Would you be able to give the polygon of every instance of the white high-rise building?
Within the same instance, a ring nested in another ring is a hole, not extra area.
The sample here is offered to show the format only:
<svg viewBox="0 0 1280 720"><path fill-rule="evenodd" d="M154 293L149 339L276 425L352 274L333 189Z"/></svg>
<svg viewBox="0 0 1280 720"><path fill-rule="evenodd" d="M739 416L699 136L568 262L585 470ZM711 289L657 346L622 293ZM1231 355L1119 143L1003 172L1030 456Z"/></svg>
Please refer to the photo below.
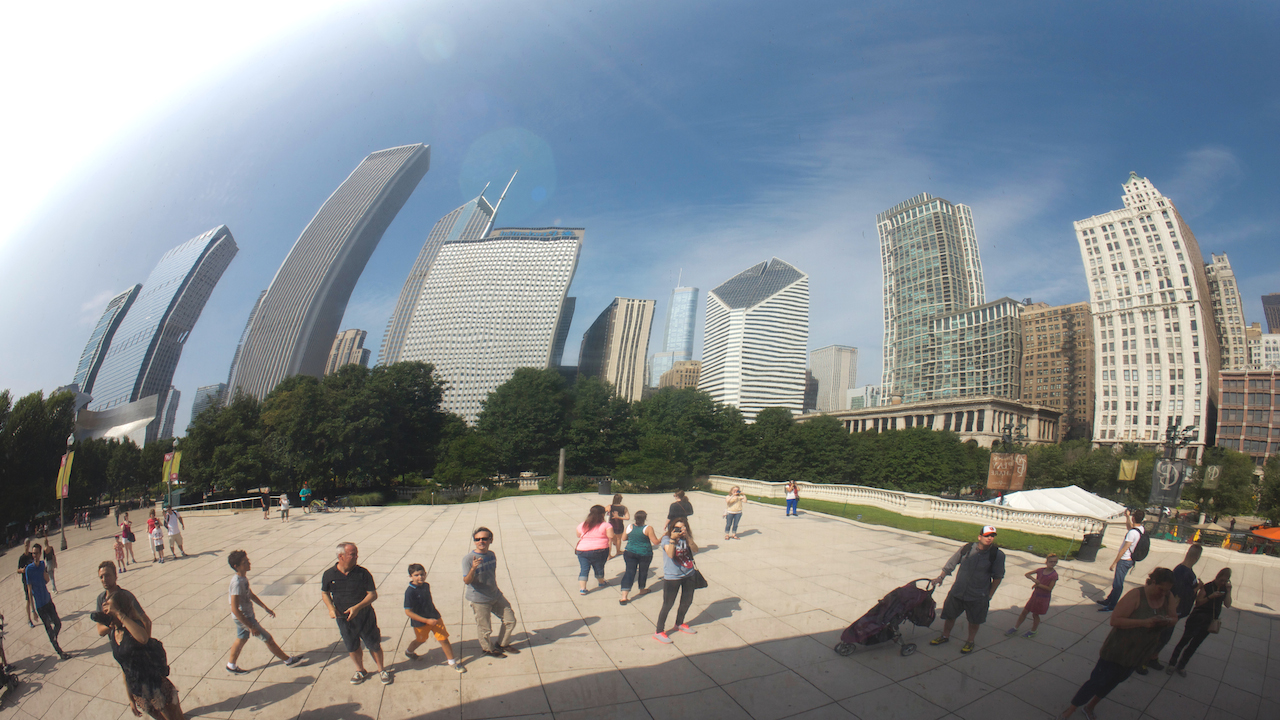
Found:
<svg viewBox="0 0 1280 720"><path fill-rule="evenodd" d="M546 368L550 365L567 291L575 273L584 231L570 228L495 229L482 239L446 242L440 248L425 279L406 333L399 360L430 362L447 385L442 409L459 414L469 423L474 423L488 394L511 378L518 367Z"/></svg>
<svg viewBox="0 0 1280 720"><path fill-rule="evenodd" d="M1089 285L1096 344L1094 442L1109 444L1133 442L1154 446L1162 441L1167 423L1196 426L1190 454L1198 455L1206 440L1204 421L1215 414L1220 352L1204 263L1196 239L1172 203L1147 180L1133 172L1124 185L1123 208L1073 223Z"/></svg>
<svg viewBox="0 0 1280 720"><path fill-rule="evenodd" d="M831 412L848 409L848 392L856 387L858 349L850 346L832 345L811 352L809 358L809 368L818 384L815 411L820 412Z"/></svg>
<svg viewBox="0 0 1280 720"><path fill-rule="evenodd" d="M1205 266L1221 354L1221 369L1241 370L1249 368L1249 360L1242 301L1228 257L1225 253L1211 255L1213 261Z"/></svg>
<svg viewBox="0 0 1280 720"><path fill-rule="evenodd" d="M597 377L611 384L616 394L628 401L640 401L645 383L645 361L656 301L617 297L584 334L579 355L578 376Z"/></svg>
<svg viewBox="0 0 1280 720"><path fill-rule="evenodd" d="M736 406L747 421L753 421L760 411L769 407L783 407L795 414L802 413L804 399L809 310L808 275L774 257L744 271L708 293L701 371L698 389L710 394L715 401Z"/></svg>

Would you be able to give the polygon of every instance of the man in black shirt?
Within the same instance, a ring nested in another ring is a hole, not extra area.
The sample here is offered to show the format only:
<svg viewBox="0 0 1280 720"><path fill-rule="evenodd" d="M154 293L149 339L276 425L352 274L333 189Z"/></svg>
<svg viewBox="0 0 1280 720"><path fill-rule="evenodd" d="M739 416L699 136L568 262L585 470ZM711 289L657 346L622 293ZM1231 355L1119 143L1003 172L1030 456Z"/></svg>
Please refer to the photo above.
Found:
<svg viewBox="0 0 1280 720"><path fill-rule="evenodd" d="M24 545L24 550L18 560L18 573L22 581L25 604L29 625L31 628L35 627L32 600L25 571L26 566L32 563L34 559L31 548L32 539L28 538Z"/></svg>
<svg viewBox="0 0 1280 720"><path fill-rule="evenodd" d="M354 543L342 542L337 547L337 564L325 571L322 577L322 598L329 611L330 617L335 619L343 641L357 671L350 680L351 684L360 684L367 678L361 644L367 647L378 668L381 682L389 685L392 681L391 675L385 668L380 634L375 611L371 604L377 599L375 583L369 571L357 564L358 550Z"/></svg>

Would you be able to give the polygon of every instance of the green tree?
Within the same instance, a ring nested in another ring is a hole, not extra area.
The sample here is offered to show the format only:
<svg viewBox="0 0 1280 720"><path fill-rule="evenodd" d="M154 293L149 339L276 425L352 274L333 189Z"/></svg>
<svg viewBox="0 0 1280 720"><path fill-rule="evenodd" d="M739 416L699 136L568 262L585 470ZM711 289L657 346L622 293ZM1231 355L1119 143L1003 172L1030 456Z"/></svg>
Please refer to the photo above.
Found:
<svg viewBox="0 0 1280 720"><path fill-rule="evenodd" d="M838 483L850 483L852 478L852 465L850 461L851 437L844 427L843 423L834 417L823 415L798 424L793 429L791 434L801 467L799 479L811 482Z"/></svg>
<svg viewBox="0 0 1280 720"><path fill-rule="evenodd" d="M1280 525L1280 454L1271 456L1266 460L1260 496L1259 511L1272 525Z"/></svg>
<svg viewBox="0 0 1280 720"><path fill-rule="evenodd" d="M482 404L477 426L487 437L495 449L500 472L514 476L526 470L539 474L550 474L558 469L559 449L565 446L571 398L558 371L549 369L520 368L516 370L512 378L492 392Z"/></svg>
<svg viewBox="0 0 1280 720"><path fill-rule="evenodd" d="M682 439L670 434L652 433L640 436L637 449L624 452L619 460L614 476L621 480L638 484L653 490L678 486L685 486L692 477L690 466L678 459L687 454L687 447Z"/></svg>
<svg viewBox="0 0 1280 720"><path fill-rule="evenodd" d="M633 465L637 458L645 457L650 477L659 477L657 458L651 454L663 451L672 453L666 459L672 472L678 472L655 487L669 487L678 483L686 484L694 477L715 473L742 476L733 463L744 449L741 435L745 427L741 414L736 407L715 403L707 393L690 388L681 389L665 388L648 398L633 405L638 455L627 454L627 462Z"/></svg>
<svg viewBox="0 0 1280 720"><path fill-rule="evenodd" d="M632 420L632 404L617 396L609 383L595 377L580 377L571 388L572 404L567 435L566 472L573 475L607 475L613 472L621 454L637 448L636 429Z"/></svg>
<svg viewBox="0 0 1280 720"><path fill-rule="evenodd" d="M7 390L0 399L2 426L0 430L0 447L5 453L0 463L4 467L6 494L3 515L8 520L23 522L43 510L56 511L55 487L62 456L67 452L67 439L74 427L74 397L70 392L56 393L47 398L39 390L21 398L9 406L9 395Z"/></svg>
<svg viewBox="0 0 1280 720"><path fill-rule="evenodd" d="M1212 514L1252 514L1256 508L1254 494L1255 464L1250 456L1227 448L1211 447L1206 449L1198 475L1199 479L1189 488L1184 491L1184 496L1196 501L1200 511ZM1217 487L1213 489L1203 488L1205 471L1210 466L1221 467Z"/></svg>
<svg viewBox="0 0 1280 720"><path fill-rule="evenodd" d="M447 444L441 460L437 463L433 479L441 485L451 487L463 487L480 483L494 475L497 467L497 456L492 444L485 435L473 429L468 429L460 435L451 439Z"/></svg>
<svg viewBox="0 0 1280 720"><path fill-rule="evenodd" d="M186 490L190 494L212 491L242 491L268 484L270 480L270 465L263 444L263 432L260 419L261 407L256 398L242 393L237 393L226 406L211 408L195 419L182 443L183 457L181 472Z"/></svg>
<svg viewBox="0 0 1280 720"><path fill-rule="evenodd" d="M375 406L379 408L383 418L383 434L387 440L385 466L388 476L401 476L411 473L431 474L446 444L460 432L459 419L444 412L441 408L444 384L431 364L419 362L401 362L386 366L378 366L370 371L365 387Z"/></svg>

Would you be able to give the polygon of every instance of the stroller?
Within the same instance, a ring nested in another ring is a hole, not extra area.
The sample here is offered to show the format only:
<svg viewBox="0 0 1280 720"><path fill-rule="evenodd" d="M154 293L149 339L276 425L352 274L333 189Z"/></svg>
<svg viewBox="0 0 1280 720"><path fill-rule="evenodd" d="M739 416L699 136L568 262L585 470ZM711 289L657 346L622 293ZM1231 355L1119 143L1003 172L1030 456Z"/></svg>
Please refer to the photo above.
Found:
<svg viewBox="0 0 1280 720"><path fill-rule="evenodd" d="M899 626L905 619L920 627L928 627L934 621L936 614L936 604L933 598L933 592L936 587L931 579L922 578L895 589L882 598L872 609L844 630L838 644L833 648L840 656L847 656L853 653L858 645L871 646L891 640L901 646L900 654L907 657L916 651L916 644L904 644ZM919 587L920 582L927 583L923 588Z"/></svg>

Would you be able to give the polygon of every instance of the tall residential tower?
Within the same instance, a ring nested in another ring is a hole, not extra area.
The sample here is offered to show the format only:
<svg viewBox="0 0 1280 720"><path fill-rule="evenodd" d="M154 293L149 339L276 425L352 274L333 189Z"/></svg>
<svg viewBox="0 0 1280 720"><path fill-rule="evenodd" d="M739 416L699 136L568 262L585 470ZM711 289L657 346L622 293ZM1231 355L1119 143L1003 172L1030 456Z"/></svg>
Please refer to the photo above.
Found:
<svg viewBox="0 0 1280 720"><path fill-rule="evenodd" d="M652 321L656 300L643 300L618 297L608 306L584 334L579 355L579 375L599 378L611 384L616 394L627 401L640 400L645 384L644 370Z"/></svg>
<svg viewBox="0 0 1280 720"><path fill-rule="evenodd" d="M111 299L95 327L79 361L73 383L85 394L92 394L97 375L115 334L129 309L141 291L141 285L136 285Z"/></svg>
<svg viewBox="0 0 1280 720"><path fill-rule="evenodd" d="M1225 254L1211 254L1212 262L1205 266L1205 270L1221 354L1221 369L1243 370L1248 368L1249 360L1242 301L1229 259Z"/></svg>
<svg viewBox="0 0 1280 720"><path fill-rule="evenodd" d="M829 412L849 409L847 404L849 391L856 389L856 378L858 349L850 346L832 345L811 352L809 358L809 368L817 383L817 395L814 409L818 412Z"/></svg>

